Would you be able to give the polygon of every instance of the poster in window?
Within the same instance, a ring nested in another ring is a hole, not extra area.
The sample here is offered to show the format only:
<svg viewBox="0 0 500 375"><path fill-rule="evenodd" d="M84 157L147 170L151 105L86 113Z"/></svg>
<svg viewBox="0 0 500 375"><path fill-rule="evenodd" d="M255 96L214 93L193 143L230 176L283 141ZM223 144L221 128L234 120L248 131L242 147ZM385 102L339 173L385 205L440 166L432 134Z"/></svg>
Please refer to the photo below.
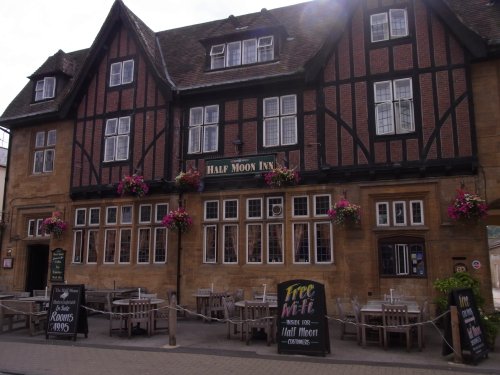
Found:
<svg viewBox="0 0 500 375"><path fill-rule="evenodd" d="M13 258L9 257L5 257L7 258L3 258L3 268L5 269L9 269L13 268Z"/></svg>

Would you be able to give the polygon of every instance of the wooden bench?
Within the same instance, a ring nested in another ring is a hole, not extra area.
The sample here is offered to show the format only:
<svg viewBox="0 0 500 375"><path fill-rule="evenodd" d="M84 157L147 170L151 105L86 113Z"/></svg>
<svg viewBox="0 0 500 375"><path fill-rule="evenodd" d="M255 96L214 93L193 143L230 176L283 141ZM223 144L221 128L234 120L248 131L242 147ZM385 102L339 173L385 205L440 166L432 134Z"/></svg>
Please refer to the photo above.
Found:
<svg viewBox="0 0 500 375"><path fill-rule="evenodd" d="M47 319L47 311L40 311L37 303L33 301L9 300L0 300L0 332L3 332L3 326L6 321L8 324L8 330L13 330L14 319L17 317L22 317L25 321L31 336L36 334L43 333Z"/></svg>

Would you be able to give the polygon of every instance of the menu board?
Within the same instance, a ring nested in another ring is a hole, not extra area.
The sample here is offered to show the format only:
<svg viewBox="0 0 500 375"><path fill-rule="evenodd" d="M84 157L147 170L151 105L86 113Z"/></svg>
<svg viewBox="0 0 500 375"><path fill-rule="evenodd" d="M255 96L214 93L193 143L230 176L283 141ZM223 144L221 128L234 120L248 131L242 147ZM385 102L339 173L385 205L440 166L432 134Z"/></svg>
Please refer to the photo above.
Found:
<svg viewBox="0 0 500 375"><path fill-rule="evenodd" d="M449 305L456 306L457 310L460 329L460 342L462 350L468 351L472 362L476 363L479 358L487 357L489 351L481 321L479 311L478 311L472 289L468 288L464 289L456 289L451 292L449 296ZM445 335L448 339L451 339L451 324L447 324ZM448 354L451 350L443 348L443 354Z"/></svg>
<svg viewBox="0 0 500 375"><path fill-rule="evenodd" d="M292 280L278 284L278 353L288 353L310 355L324 355L330 352L330 347L328 323L326 315L326 309L324 285L310 280Z"/></svg>
<svg viewBox="0 0 500 375"><path fill-rule="evenodd" d="M64 336L72 336L75 341L77 333L84 333L86 338L88 333L88 326L86 310L82 307L85 302L84 285L70 285L65 284L61 285L53 285L52 287L48 315L48 319L46 331L46 339L49 335Z"/></svg>
<svg viewBox="0 0 500 375"><path fill-rule="evenodd" d="M57 249L52 250L52 256L50 270L50 280L53 282L64 282L65 264L65 255L66 251L60 248L55 248Z"/></svg>

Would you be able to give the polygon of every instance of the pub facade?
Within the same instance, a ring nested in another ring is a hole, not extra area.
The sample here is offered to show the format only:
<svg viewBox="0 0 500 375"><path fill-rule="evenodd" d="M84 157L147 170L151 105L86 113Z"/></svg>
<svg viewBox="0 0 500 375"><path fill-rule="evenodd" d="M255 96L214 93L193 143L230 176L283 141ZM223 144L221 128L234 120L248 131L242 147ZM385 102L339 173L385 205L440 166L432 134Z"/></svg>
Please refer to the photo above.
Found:
<svg viewBox="0 0 500 375"><path fill-rule="evenodd" d="M11 129L5 207L8 219L2 234L2 257L13 258L12 267L0 269L0 284L15 290L41 289L55 281L50 269L53 250L65 253L63 281L97 288L142 287L162 295L174 289L183 305L194 306L193 293L199 288L212 286L217 290L243 288L248 295L265 284L272 291L278 283L292 279L309 279L325 284L328 311L334 311L334 298L356 296L361 299L384 295L391 289L407 296L434 297L433 280L450 276L460 265L481 281L487 301L491 304L491 282L484 222L456 223L446 213L458 189L473 192L492 202L500 198L482 173L478 143L479 137L474 96L481 87L472 82L475 61L499 61L483 38L460 21L451 1L403 0L315 1L154 33L120 0L116 0L90 49L51 55L0 118L0 124ZM332 207L347 202L359 208L360 222L340 224L332 219ZM193 222L187 231L167 229L164 216L181 207ZM142 177L147 194L121 194L118 190L123 179ZM60 233L44 234L42 223L51 216L67 224ZM196 176L191 188L178 184L181 172ZM294 177L279 184L272 177L282 171ZM498 15L496 4L483 11Z"/></svg>

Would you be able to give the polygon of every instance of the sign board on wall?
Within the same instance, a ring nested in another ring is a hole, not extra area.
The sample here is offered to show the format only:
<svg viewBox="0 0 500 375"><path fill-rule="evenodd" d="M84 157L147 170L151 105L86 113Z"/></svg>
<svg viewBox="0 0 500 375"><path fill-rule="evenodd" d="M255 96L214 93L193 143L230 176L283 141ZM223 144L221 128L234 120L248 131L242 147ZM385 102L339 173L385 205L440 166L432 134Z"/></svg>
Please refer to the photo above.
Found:
<svg viewBox="0 0 500 375"><path fill-rule="evenodd" d="M256 174L269 171L273 169L275 165L275 155L262 155L260 156L254 156L222 159L206 160L205 167L205 176L207 177L240 175L245 174Z"/></svg>
<svg viewBox="0 0 500 375"><path fill-rule="evenodd" d="M324 355L330 352L330 347L328 323L326 316L326 306L324 285L310 280L292 280L278 284L278 353L287 353L311 355Z"/></svg>
<svg viewBox="0 0 500 375"><path fill-rule="evenodd" d="M55 282L64 282L65 264L65 253L66 251L60 248L57 248L52 251L52 256L50 266L50 281Z"/></svg>

